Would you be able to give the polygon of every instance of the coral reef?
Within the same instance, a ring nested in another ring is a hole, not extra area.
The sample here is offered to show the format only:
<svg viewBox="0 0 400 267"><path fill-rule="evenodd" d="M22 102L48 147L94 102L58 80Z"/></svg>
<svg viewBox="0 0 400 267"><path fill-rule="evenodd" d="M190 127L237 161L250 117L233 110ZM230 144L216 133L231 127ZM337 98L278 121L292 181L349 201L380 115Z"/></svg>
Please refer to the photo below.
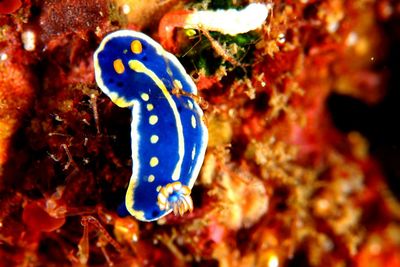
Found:
<svg viewBox="0 0 400 267"><path fill-rule="evenodd" d="M379 162L370 154L369 140L357 131L341 132L334 123L327 102L332 94L346 95L374 106L385 97L390 70L384 67L390 40L400 40L400 6L396 1L336 0L272 1L270 13L261 28L245 33L230 35L201 28L185 29L185 16L199 10L240 9L249 3L244 1L114 0L44 0L0 1L0 257L2 266L163 266L167 263L175 266L400 266L400 204L388 186ZM142 31L162 43L168 38L173 50L195 82L199 90L197 101L205 111L205 121L209 131L209 141L204 164L192 192L194 208L192 213L179 216L171 214L153 223L140 222L131 217L118 217L117 210L124 197L131 172L130 137L130 112L117 107L98 89L94 79L93 52L107 33L123 28ZM173 27L173 35L166 37L160 25ZM387 28L393 31L392 39L384 34Z"/></svg>

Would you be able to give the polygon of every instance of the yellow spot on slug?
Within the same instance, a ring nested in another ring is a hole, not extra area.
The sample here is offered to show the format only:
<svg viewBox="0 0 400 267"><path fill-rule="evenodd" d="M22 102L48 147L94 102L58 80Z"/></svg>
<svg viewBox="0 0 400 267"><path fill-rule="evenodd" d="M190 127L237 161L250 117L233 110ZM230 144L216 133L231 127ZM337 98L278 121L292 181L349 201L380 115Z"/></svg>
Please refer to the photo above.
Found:
<svg viewBox="0 0 400 267"><path fill-rule="evenodd" d="M142 45L140 41L139 40L135 40L131 42L131 51L135 54L140 54L142 51Z"/></svg>
<svg viewBox="0 0 400 267"><path fill-rule="evenodd" d="M195 156L196 151L196 147L193 147L193 148L192 152L191 157L193 161Z"/></svg>
<svg viewBox="0 0 400 267"><path fill-rule="evenodd" d="M116 97L111 99L113 103L122 108L124 108L132 106L133 104L132 102L128 102L125 98L121 97Z"/></svg>
<svg viewBox="0 0 400 267"><path fill-rule="evenodd" d="M114 59L113 65L114 69L118 74L122 74L125 70L125 68L121 59L116 59L115 61Z"/></svg>
<svg viewBox="0 0 400 267"><path fill-rule="evenodd" d="M155 178L155 176L153 175L149 175L148 178L148 182L151 182L149 183L154 182Z"/></svg>
<svg viewBox="0 0 400 267"><path fill-rule="evenodd" d="M141 97L144 101L148 101L149 99L149 95L147 93L143 93L142 92Z"/></svg>
<svg viewBox="0 0 400 267"><path fill-rule="evenodd" d="M158 121L158 116L156 115L151 115L149 118L149 122L151 125L155 125Z"/></svg>
<svg viewBox="0 0 400 267"><path fill-rule="evenodd" d="M178 80L175 79L173 82L175 88L176 87L180 89L184 88L183 87L182 83Z"/></svg>
<svg viewBox="0 0 400 267"><path fill-rule="evenodd" d="M173 75L173 74L170 68L168 66L166 70L168 75L172 77Z"/></svg>
<svg viewBox="0 0 400 267"><path fill-rule="evenodd" d="M147 109L148 111L152 111L154 108L155 107L151 104L147 104Z"/></svg>
<svg viewBox="0 0 400 267"><path fill-rule="evenodd" d="M157 143L159 139L160 138L156 135L152 135L150 139L150 142L153 144Z"/></svg>
<svg viewBox="0 0 400 267"><path fill-rule="evenodd" d="M158 158L156 157L152 157L150 160L150 166L153 167L157 166L159 162Z"/></svg>
<svg viewBox="0 0 400 267"><path fill-rule="evenodd" d="M189 100L188 101L188 105L190 109L193 109L194 107L193 103Z"/></svg>
<svg viewBox="0 0 400 267"><path fill-rule="evenodd" d="M196 120L193 114L191 117L191 123L193 128L196 128Z"/></svg>

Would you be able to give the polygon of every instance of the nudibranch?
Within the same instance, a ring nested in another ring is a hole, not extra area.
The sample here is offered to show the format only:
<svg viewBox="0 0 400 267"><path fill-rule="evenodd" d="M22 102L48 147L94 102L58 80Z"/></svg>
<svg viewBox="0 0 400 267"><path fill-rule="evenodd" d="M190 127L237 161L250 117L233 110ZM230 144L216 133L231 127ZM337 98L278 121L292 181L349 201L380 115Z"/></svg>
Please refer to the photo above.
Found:
<svg viewBox="0 0 400 267"><path fill-rule="evenodd" d="M161 20L159 26L159 37L160 35L162 45L169 51L173 51L175 46L176 46L173 37L175 28L195 29L211 31L215 31L233 36L261 28L273 7L273 3L252 3L240 10L233 9L223 10L201 10L197 11L181 10L172 11L166 14Z"/></svg>
<svg viewBox="0 0 400 267"><path fill-rule="evenodd" d="M172 211L176 214L181 214L194 208L190 194L203 162L208 140L208 132L203 119L203 112L195 100L197 93L197 88L181 64L175 56L165 51L162 46L145 34L129 30L119 30L108 35L104 38L94 54L94 65L96 82L103 92L118 106L130 108L132 113L131 128L132 174L125 197L125 205L128 212L139 220L144 221L154 221L166 215Z"/></svg>

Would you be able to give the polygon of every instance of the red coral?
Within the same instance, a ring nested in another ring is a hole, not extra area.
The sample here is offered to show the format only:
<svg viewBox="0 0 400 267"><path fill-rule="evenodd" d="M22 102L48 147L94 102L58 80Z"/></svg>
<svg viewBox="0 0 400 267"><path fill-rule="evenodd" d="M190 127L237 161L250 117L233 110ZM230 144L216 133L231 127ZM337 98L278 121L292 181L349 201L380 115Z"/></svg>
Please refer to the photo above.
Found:
<svg viewBox="0 0 400 267"><path fill-rule="evenodd" d="M58 218L50 216L44 209L44 208L38 205L38 203L33 202L28 204L24 207L24 211L22 216L23 220L28 227L34 232L51 232L56 230L60 228L64 225L66 219L63 217Z"/></svg>
<svg viewBox="0 0 400 267"><path fill-rule="evenodd" d="M47 44L48 48L69 43L68 39L71 34L75 34L84 39L88 38L88 32L93 31L99 32L101 30L106 30L105 28L109 26L109 7L107 1L99 0L91 0L87 1L73 0L60 1L56 0L48 0L44 1L39 19L39 24L42 31L41 39Z"/></svg>
<svg viewBox="0 0 400 267"><path fill-rule="evenodd" d="M3 0L1 1L0 2L0 14L10 14L14 12L19 9L22 5L22 4L21 0Z"/></svg>

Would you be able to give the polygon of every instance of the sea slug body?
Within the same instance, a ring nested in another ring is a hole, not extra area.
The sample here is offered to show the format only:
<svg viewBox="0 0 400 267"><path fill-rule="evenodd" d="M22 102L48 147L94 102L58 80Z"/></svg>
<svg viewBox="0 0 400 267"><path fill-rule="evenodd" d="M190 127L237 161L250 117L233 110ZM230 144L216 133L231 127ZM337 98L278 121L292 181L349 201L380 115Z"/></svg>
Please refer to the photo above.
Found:
<svg viewBox="0 0 400 267"><path fill-rule="evenodd" d="M156 42L145 34L129 30L120 30L107 35L102 41L94 55L95 78L98 85L105 94L118 106L130 108L132 112L131 131L132 173L125 199L125 206L129 213L142 221L154 221L166 215L172 211L176 214L181 214L194 208L190 194L203 162L208 140L208 132L203 120L203 112L192 96L197 96L197 88L183 67L174 55L167 52ZM178 89L184 94L176 94L174 89Z"/></svg>

